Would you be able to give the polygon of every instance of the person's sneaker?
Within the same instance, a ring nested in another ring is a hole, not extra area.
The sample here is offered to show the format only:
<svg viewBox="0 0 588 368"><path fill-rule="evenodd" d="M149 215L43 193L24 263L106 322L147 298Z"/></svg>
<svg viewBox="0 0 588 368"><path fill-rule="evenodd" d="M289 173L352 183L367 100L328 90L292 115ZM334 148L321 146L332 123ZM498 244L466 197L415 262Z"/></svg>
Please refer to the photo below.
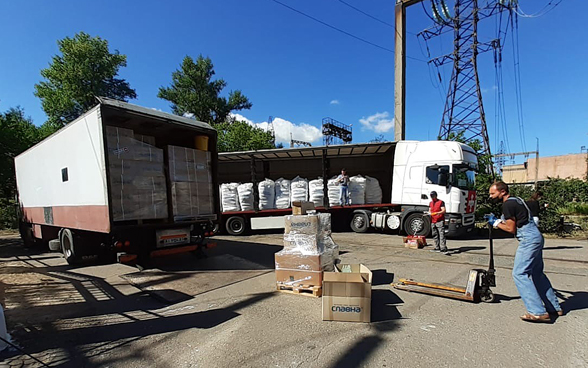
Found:
<svg viewBox="0 0 588 368"><path fill-rule="evenodd" d="M450 255L451 253L451 251L447 249L443 250L440 252L445 255Z"/></svg>
<svg viewBox="0 0 588 368"><path fill-rule="evenodd" d="M441 252L441 250L437 248L433 249L431 249L430 252Z"/></svg>

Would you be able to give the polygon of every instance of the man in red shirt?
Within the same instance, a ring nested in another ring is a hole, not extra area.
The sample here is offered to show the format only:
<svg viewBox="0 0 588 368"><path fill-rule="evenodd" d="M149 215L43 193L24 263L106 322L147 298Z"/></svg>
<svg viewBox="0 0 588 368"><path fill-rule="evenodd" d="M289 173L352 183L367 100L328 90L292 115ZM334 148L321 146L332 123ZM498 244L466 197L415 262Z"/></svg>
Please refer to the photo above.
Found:
<svg viewBox="0 0 588 368"><path fill-rule="evenodd" d="M430 194L432 200L429 205L429 210L431 217L432 227L432 231L435 242L435 247L431 252L441 252L444 254L448 254L448 250L446 244L446 240L444 230L444 223L446 210L444 201L438 199L436 191L432 191Z"/></svg>

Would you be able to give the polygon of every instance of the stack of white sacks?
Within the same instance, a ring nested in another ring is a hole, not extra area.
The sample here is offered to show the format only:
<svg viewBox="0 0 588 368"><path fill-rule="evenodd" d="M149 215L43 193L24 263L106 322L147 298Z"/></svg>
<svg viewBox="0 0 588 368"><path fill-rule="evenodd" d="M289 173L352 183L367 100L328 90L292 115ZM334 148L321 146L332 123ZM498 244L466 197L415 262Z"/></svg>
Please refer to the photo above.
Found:
<svg viewBox="0 0 588 368"><path fill-rule="evenodd" d="M258 184L259 210L280 209L286 209L291 207L291 203L297 201L312 201L316 207L324 207L325 201L323 187L324 183L322 178L310 180L298 176L291 180L280 178L275 181L266 178ZM220 185L222 212L237 211L245 211L254 210L253 183L228 183ZM350 178L348 193L350 204L377 204L382 202L382 191L378 179L367 176L356 175ZM336 176L327 181L329 206L341 206L340 198L341 188Z"/></svg>

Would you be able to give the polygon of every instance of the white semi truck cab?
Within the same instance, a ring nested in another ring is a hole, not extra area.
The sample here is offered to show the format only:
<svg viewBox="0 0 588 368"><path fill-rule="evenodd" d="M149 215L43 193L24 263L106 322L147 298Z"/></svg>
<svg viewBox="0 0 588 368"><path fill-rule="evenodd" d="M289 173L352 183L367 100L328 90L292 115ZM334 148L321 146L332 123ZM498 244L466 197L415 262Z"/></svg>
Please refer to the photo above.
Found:
<svg viewBox="0 0 588 368"><path fill-rule="evenodd" d="M475 151L466 144L452 141L399 141L396 146L394 161L391 202L400 204L402 208L404 228L416 233L428 232L429 226L426 219L421 216L422 212L427 210L431 199L429 194L433 191L437 192L439 199L445 201L446 211L445 222L448 235L457 236L473 228L475 220L476 196L475 185L475 178L477 167L477 157Z"/></svg>

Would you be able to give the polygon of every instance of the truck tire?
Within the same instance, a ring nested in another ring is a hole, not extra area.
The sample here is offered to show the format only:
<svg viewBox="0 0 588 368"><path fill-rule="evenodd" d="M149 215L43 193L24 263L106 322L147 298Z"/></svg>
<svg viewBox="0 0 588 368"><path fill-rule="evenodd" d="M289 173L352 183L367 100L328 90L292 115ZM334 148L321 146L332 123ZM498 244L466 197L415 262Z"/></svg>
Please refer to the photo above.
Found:
<svg viewBox="0 0 588 368"><path fill-rule="evenodd" d="M76 254L75 249L74 236L71 230L67 229L63 229L61 232L60 241L61 245L61 249L64 257L68 264L75 264L79 261L79 257Z"/></svg>
<svg viewBox="0 0 588 368"><path fill-rule="evenodd" d="M350 226L353 231L357 233L366 233L369 227L369 221L368 216L364 213L354 213L352 219L350 223Z"/></svg>
<svg viewBox="0 0 588 368"><path fill-rule="evenodd" d="M430 235L431 227L430 220L426 217L419 213L412 213L404 220L403 227L404 231L407 235L411 235L426 236Z"/></svg>
<svg viewBox="0 0 588 368"><path fill-rule="evenodd" d="M232 217L231 217L226 221L225 226L226 230L229 235L238 236L244 234L246 229L245 219L239 216L234 216Z"/></svg>

